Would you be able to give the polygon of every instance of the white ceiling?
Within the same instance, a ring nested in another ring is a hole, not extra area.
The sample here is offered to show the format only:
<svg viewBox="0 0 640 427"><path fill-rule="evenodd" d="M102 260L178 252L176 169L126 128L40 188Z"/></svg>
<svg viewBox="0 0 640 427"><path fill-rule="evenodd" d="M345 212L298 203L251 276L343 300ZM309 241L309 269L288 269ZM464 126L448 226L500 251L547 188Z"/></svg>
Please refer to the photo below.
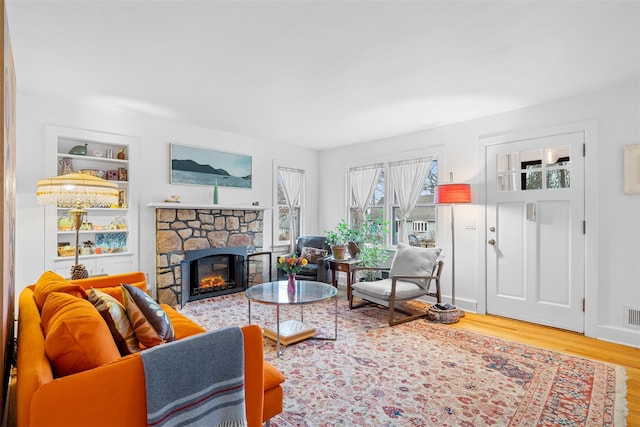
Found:
<svg viewBox="0 0 640 427"><path fill-rule="evenodd" d="M164 118L273 141L321 149L401 134L528 106L619 85L640 77L640 5L639 1L305 1L156 1L146 0L112 1L6 0L19 89L93 104L154 114Z"/></svg>

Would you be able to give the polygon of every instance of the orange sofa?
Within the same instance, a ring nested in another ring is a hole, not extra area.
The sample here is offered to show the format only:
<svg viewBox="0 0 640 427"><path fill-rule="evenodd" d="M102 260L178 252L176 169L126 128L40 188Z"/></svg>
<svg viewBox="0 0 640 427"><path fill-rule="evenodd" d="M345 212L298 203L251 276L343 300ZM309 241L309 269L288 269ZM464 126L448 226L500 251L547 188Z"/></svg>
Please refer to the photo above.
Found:
<svg viewBox="0 0 640 427"><path fill-rule="evenodd" d="M35 284L24 289L19 299L17 382L16 406L18 427L37 426L146 426L146 398L143 366L139 353L131 354L97 367L58 378L54 378L54 371L45 351L45 337L41 323L41 313L36 304ZM280 372L263 359L263 339L261 329L255 325L242 327L244 339L245 398L247 419L249 427L257 427L282 411L283 393L281 384L285 378ZM144 273L137 272L71 281L88 291L91 287L113 293L122 283L133 284L146 292L146 278ZM176 340L205 331L200 327L168 305L160 304L173 324Z"/></svg>

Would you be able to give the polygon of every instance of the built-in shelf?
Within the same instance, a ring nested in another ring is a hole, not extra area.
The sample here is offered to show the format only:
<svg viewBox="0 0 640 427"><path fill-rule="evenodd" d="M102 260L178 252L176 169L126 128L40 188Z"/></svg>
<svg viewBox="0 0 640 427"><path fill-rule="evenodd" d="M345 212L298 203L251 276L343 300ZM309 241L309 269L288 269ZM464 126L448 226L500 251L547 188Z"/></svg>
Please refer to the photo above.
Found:
<svg viewBox="0 0 640 427"><path fill-rule="evenodd" d="M58 158L67 158L74 159L82 161L86 160L93 161L108 163L124 165L128 165L129 161L115 158L110 158L102 157L87 155L76 155L64 153L57 153Z"/></svg>
<svg viewBox="0 0 640 427"><path fill-rule="evenodd" d="M79 230L79 235L88 234L100 234L100 233L104 234L121 233L125 233L129 232L129 229L103 230L94 229L92 230ZM68 234L75 235L75 230L64 231L60 230L57 233L60 235L64 234Z"/></svg>
<svg viewBox="0 0 640 427"><path fill-rule="evenodd" d="M86 214L82 221L89 224L79 231L78 250L83 250L86 243L90 241L93 245L87 244L92 253L100 247L101 253L94 253L78 256L90 275L101 274L116 274L138 270L138 207L136 191L136 177L139 172L135 166L132 156L136 151L138 140L134 137L112 133L49 125L45 125L45 155L48 160L45 166L45 176L54 176L66 173L83 171L102 178L117 186L119 198L117 207L97 207L85 208ZM66 277L75 261L75 230L60 230L61 218L70 219L69 207L45 206L45 240L44 245L46 269L55 271ZM68 153L75 148L82 145L86 146L86 154L82 155ZM110 229L112 224L126 224L126 229ZM118 153L122 150L126 158L117 159ZM74 256L59 256L70 251ZM105 227L97 230L92 226Z"/></svg>
<svg viewBox="0 0 640 427"><path fill-rule="evenodd" d="M127 251L122 252L104 253L100 254L80 255L78 256L79 260L86 259L104 258L121 256L126 255L133 255L133 252ZM55 258L56 261L72 260L76 259L74 255L70 256L58 257Z"/></svg>
<svg viewBox="0 0 640 427"><path fill-rule="evenodd" d="M150 202L146 206L163 209L210 209L233 210L265 210L272 209L272 206L236 205L227 205L213 204L189 202L171 203L173 202Z"/></svg>

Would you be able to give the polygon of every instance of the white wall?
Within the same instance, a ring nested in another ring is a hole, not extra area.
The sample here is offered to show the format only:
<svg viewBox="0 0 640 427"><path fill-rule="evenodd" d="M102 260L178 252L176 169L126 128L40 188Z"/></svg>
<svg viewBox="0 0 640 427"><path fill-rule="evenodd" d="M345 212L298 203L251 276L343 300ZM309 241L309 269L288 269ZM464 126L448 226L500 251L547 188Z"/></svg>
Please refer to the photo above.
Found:
<svg viewBox="0 0 640 427"><path fill-rule="evenodd" d="M201 186L171 185L169 181L169 142L252 155L253 189L218 188L220 205L249 205L254 201L259 201L261 206L272 206L272 180L274 159L306 169L307 198L305 224L309 233L317 233L317 197L318 180L316 151L267 142L251 138L133 113L98 108L18 91L17 101L17 192L16 295L20 293L24 286L35 282L44 269L45 263L44 243L44 207L37 205L35 194L37 180L44 178L45 162L55 162L55 159L44 159L45 125L50 124L133 136L138 138L138 145L130 149L130 177L137 180L137 200L132 198L132 203L138 203L139 217L139 270L146 272L153 287L155 287L155 210L146 206L150 202L162 201L172 194L180 194L182 202L211 202L210 188ZM267 209L265 216L264 245L268 249L272 242L272 213Z"/></svg>
<svg viewBox="0 0 640 427"><path fill-rule="evenodd" d="M261 205L272 205L272 164L274 159L297 163L308 170L307 181L306 233L314 234L333 227L339 219L345 217L344 168L358 159L377 161L402 157L403 152L418 152L440 148L444 154L440 164L445 177L454 172L455 181L472 183L474 194L484 184L480 176L478 146L480 137L562 125L578 121L595 120L598 126L596 145L589 153L598 157L599 168L590 171L598 177L586 191L597 200L596 224L588 224L588 230L597 227L597 232L587 232L587 244L593 246L592 236L596 235L598 267L595 276L586 279L596 282L597 292L587 304L597 307L593 324L586 325L588 335L640 347L640 330L623 326L623 306L640 307L640 195L628 196L623 195L623 146L640 143L640 82L635 83L601 92L421 132L319 152L270 143L246 137L140 115L96 108L19 92L17 102L17 199L16 290L18 294L24 286L35 281L44 269L43 236L44 208L37 205L35 195L36 181L43 176L45 162L44 153L44 124L51 124L124 134L139 138L136 161L139 167L140 255L139 268L153 278L154 267L154 211L145 205L151 201L159 201L171 194L180 194L183 201L207 201L209 196L207 187L175 186L168 183L169 142L179 143L250 154L253 158L254 187L250 190L220 188L221 204L247 204L257 199ZM484 253L479 249L485 225L478 222L475 230L464 229L466 224L482 218L482 206L471 204L456 207L456 292L458 305L473 310L484 297L484 278L478 275L484 262ZM442 224L448 224L449 210L443 206L438 213L442 223L437 237L446 251L450 251L448 230ZM265 230L265 246L271 245L272 227ZM450 285L445 278L444 291L446 295ZM320 183L317 172L322 170Z"/></svg>
<svg viewBox="0 0 640 427"><path fill-rule="evenodd" d="M623 326L623 305L640 308L640 195L623 195L623 146L640 143L640 83L636 81L623 86L600 92L425 131L363 143L320 153L319 167L323 175L319 201L320 211L319 225L321 230L332 228L339 219L345 216L344 204L345 168L356 158L363 157L373 162L435 146L444 146L444 157L441 161L441 168L447 181L450 171L454 172L454 181L473 183L472 190L475 195L484 185L481 173L479 137L546 128L577 122L595 120L597 124L594 147L588 147L587 155L598 156L587 161L598 166L586 172L597 175L597 179L587 178L587 193L593 199L596 211L589 216L597 220L587 224L587 244L597 255L591 258L599 262L596 269L587 267L587 272L596 271L596 277L587 277L587 281L595 282L596 295L589 296L586 331L587 335L640 347L640 329ZM483 205L459 205L456 209L456 303L472 311L483 307L485 287L484 278L478 272L483 270L484 254L480 240L484 240L485 224L478 222L475 230L465 229L465 225L483 217ZM450 238L445 227L441 226L438 232L438 244L450 252ZM449 225L449 207L439 207L440 222ZM450 272L445 271L443 278L443 294L450 295Z"/></svg>

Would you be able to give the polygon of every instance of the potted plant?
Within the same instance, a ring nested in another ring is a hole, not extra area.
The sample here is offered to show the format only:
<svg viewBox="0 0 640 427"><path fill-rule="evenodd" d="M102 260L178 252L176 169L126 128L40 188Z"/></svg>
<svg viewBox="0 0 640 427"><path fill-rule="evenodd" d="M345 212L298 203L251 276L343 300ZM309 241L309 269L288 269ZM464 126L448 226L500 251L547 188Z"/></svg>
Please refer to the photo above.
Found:
<svg viewBox="0 0 640 427"><path fill-rule="evenodd" d="M327 244L331 246L332 252L334 259L344 259L347 245L352 236L352 230L348 223L344 220L340 220L334 230L325 230L325 237L327 241Z"/></svg>
<svg viewBox="0 0 640 427"><path fill-rule="evenodd" d="M359 256L360 262L359 267L380 267L388 258L388 253L386 249L376 244L369 243L365 243L360 246L360 252ZM372 281L377 279L380 273L378 270L364 270L364 280L368 281Z"/></svg>
<svg viewBox="0 0 640 427"><path fill-rule="evenodd" d="M384 234L388 232L388 228L389 221L380 218L372 219L367 215L364 221L360 223L358 227L352 229L349 244L349 248L352 258L359 257L360 247L366 244L378 245L382 243Z"/></svg>

